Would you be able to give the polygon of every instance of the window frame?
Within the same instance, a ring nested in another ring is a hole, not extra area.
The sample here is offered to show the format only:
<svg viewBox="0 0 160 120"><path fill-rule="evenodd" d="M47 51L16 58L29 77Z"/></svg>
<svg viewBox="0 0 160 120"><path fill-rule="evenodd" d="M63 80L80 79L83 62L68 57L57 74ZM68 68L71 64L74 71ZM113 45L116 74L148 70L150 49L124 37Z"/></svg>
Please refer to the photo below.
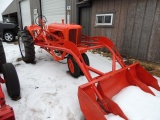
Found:
<svg viewBox="0 0 160 120"><path fill-rule="evenodd" d="M101 26L108 27L113 27L114 19L114 13L108 13L104 14L96 14L95 26L98 26L96 27L100 26L101 28ZM104 22L105 20L105 16L111 16L111 22L110 23L106 23ZM103 23L98 23L98 17L101 16L103 17L102 22Z"/></svg>

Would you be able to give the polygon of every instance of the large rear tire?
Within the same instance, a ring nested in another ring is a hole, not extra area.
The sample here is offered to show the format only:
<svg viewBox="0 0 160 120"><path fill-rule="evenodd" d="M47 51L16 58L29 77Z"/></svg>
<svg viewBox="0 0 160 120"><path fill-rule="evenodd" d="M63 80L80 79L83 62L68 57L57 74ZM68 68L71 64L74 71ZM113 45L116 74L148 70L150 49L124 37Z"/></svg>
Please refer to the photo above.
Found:
<svg viewBox="0 0 160 120"><path fill-rule="evenodd" d="M70 74L74 77L77 78L80 76L80 70L81 72L80 68L74 59L73 56L69 54L67 58L67 61Z"/></svg>
<svg viewBox="0 0 160 120"><path fill-rule="evenodd" d="M18 39L19 47L23 61L27 63L34 63L35 59L35 52L34 43L32 37L28 31L26 30L22 31L19 31L18 35Z"/></svg>
<svg viewBox="0 0 160 120"><path fill-rule="evenodd" d="M3 46L2 41L0 41L0 74L2 71L2 65L6 63L6 58Z"/></svg>
<svg viewBox="0 0 160 120"><path fill-rule="evenodd" d="M20 99L20 85L17 73L13 65L14 64L8 63L7 63L3 65L2 68L3 75L6 82L6 86L7 90L9 96L14 100Z"/></svg>

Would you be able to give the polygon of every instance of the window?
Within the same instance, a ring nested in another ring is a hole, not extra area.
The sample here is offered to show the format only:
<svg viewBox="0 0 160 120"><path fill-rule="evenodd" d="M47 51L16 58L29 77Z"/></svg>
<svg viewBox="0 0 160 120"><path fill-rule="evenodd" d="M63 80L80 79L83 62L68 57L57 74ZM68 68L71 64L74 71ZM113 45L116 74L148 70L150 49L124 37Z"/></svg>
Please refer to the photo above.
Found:
<svg viewBox="0 0 160 120"><path fill-rule="evenodd" d="M113 13L108 13L110 14L96 14L96 19L95 26L113 26Z"/></svg>

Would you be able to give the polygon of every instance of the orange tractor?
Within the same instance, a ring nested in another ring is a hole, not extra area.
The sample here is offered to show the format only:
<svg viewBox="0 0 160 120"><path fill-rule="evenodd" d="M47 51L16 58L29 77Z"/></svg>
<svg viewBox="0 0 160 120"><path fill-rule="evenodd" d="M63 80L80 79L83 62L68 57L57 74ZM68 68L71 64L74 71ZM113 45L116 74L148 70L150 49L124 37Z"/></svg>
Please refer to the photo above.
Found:
<svg viewBox="0 0 160 120"><path fill-rule="evenodd" d="M79 86L78 91L78 96L81 109L83 113L87 120L105 120L104 114L112 113L118 115L127 120L128 118L118 105L111 98L124 88L131 85L138 86L144 91L153 95L155 94L152 91L148 86L154 87L156 89L160 91L160 88L156 79L151 75L137 63L133 64L129 66L125 65L122 58L119 53L112 41L109 39L101 36L97 37L91 37L82 35L82 28L80 25L70 24L64 24L64 21L62 19L62 23L52 23L47 26L45 24L47 19L43 16L39 17L35 21L36 24L30 26L26 26L23 31L20 31L19 36L19 45L22 58L26 63L31 63L35 61L35 56L34 45L37 45L44 49L53 56L54 60L58 61L67 58L67 62L70 74L74 77L78 77L84 74L88 81L86 84ZM109 73L105 73L90 66L90 63L86 52L90 50L96 49L105 48L112 53L112 69ZM117 70L116 65L118 62L121 68ZM90 73L95 73L96 75L95 77Z"/></svg>
<svg viewBox="0 0 160 120"><path fill-rule="evenodd" d="M20 86L19 81L16 70L15 70L14 66L10 63L6 63L6 60L4 51L3 46L1 40L0 42L0 72L2 72L4 77L4 78L3 80L0 76L0 120L15 120L14 112L12 108L8 105L6 105L4 94L2 90L1 84L5 83L6 85L7 91L9 96L14 100L16 100L20 98Z"/></svg>

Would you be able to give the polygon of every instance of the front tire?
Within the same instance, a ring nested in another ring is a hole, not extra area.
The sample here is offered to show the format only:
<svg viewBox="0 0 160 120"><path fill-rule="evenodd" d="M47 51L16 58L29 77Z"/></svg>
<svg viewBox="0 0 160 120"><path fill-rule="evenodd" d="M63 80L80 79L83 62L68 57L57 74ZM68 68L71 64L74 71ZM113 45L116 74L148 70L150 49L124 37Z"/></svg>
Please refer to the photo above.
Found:
<svg viewBox="0 0 160 120"><path fill-rule="evenodd" d="M3 65L2 69L4 78L6 81L6 85L7 91L9 96L14 100L20 99L20 85L17 73L13 65L14 64L8 63L7 63Z"/></svg>
<svg viewBox="0 0 160 120"><path fill-rule="evenodd" d="M27 63L34 63L35 58L35 54L34 43L32 37L28 31L26 30L24 31L20 31L18 34L18 39L19 47L23 61Z"/></svg>
<svg viewBox="0 0 160 120"><path fill-rule="evenodd" d="M75 60L74 60L72 55L68 55L67 60L69 71L70 73L73 77L78 78L80 75L80 71L81 71L79 66L78 65Z"/></svg>
<svg viewBox="0 0 160 120"><path fill-rule="evenodd" d="M3 46L2 41L0 41L0 72L2 72L2 65L6 63L6 58Z"/></svg>
<svg viewBox="0 0 160 120"><path fill-rule="evenodd" d="M15 39L15 34L11 31L6 31L3 36L4 40L4 41L9 42L13 42Z"/></svg>
<svg viewBox="0 0 160 120"><path fill-rule="evenodd" d="M87 55L88 54L83 53L82 56L83 59L86 65L89 66L90 64L89 59ZM85 75L84 74L81 69L81 75Z"/></svg>

